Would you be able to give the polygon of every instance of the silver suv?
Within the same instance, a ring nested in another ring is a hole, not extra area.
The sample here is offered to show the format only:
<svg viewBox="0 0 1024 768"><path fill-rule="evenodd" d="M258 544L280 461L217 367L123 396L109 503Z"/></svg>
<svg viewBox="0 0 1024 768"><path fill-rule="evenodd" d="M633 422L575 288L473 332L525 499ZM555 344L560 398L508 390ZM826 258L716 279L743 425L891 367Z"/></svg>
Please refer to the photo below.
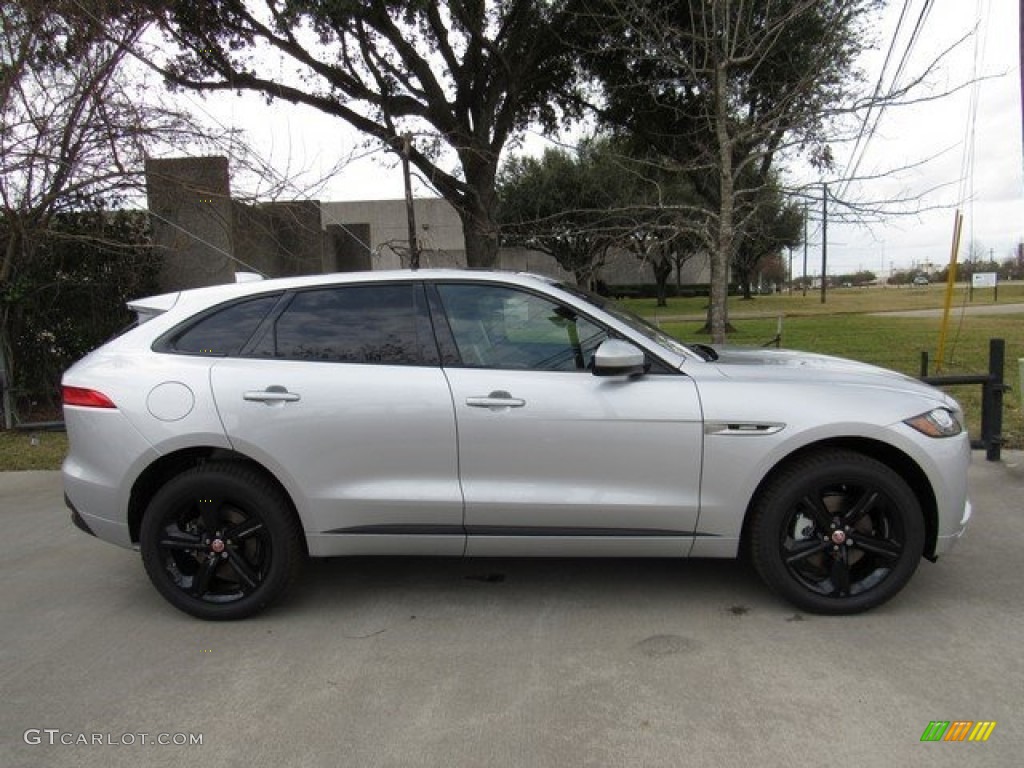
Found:
<svg viewBox="0 0 1024 768"><path fill-rule="evenodd" d="M971 452L958 406L950 397L909 377L856 362L784 351L736 350L682 344L612 303L540 277L505 273L423 271L332 275L243 283L172 293L131 303L141 323L74 365L64 376L64 407L71 448L63 468L66 497L77 526L105 540L141 550L144 567L157 590L177 608L207 620L250 616L278 597L295 581L305 557L356 555L726 557L747 553L768 586L803 610L838 615L878 606L905 586L923 556L932 559L951 548L971 517L965 482Z"/></svg>

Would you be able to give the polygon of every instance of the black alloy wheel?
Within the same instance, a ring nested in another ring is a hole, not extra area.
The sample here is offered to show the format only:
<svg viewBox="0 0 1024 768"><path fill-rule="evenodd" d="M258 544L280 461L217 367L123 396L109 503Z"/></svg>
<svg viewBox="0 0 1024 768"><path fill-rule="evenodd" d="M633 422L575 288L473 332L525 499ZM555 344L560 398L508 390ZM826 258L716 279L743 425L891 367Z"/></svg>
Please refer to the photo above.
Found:
<svg viewBox="0 0 1024 768"><path fill-rule="evenodd" d="M296 579L304 556L301 544L301 531L290 505L279 489L251 467L235 462L209 462L173 478L157 492L145 512L140 532L141 555L148 575L159 592L177 608L201 619L241 619L256 613L282 595Z"/></svg>
<svg viewBox="0 0 1024 768"><path fill-rule="evenodd" d="M907 483L893 470L874 459L852 451L830 450L803 457L782 469L764 488L755 506L750 545L755 568L769 586L792 603L809 612L829 614L852 614L880 605L902 589L916 569L924 548L924 520L919 502Z"/></svg>

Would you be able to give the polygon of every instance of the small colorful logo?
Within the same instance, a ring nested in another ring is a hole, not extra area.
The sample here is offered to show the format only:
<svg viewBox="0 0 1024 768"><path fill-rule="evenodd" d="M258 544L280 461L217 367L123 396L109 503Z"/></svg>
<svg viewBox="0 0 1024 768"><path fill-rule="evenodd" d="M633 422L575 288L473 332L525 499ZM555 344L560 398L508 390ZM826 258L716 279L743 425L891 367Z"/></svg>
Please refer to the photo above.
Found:
<svg viewBox="0 0 1024 768"><path fill-rule="evenodd" d="M996 721L931 721L925 729L919 741L926 742L935 742L939 741L956 742L970 741L983 742L988 740L996 725Z"/></svg>

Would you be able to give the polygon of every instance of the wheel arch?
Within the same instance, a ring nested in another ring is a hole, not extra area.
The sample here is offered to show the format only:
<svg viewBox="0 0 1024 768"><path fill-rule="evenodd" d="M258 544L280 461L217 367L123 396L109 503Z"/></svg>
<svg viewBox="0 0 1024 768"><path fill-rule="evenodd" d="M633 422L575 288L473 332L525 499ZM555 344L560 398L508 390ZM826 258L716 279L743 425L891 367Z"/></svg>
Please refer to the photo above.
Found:
<svg viewBox="0 0 1024 768"><path fill-rule="evenodd" d="M233 450L209 446L196 446L182 449L163 455L143 470L133 484L129 499L127 518L132 542L138 545L142 519L145 511L153 497L169 480L187 470L211 460L234 461L250 467L258 472L279 489L289 504L289 513L295 517L302 531L302 521L293 498L286 488L270 470L259 462L246 455ZM302 535L301 540L304 551L308 555L306 539Z"/></svg>
<svg viewBox="0 0 1024 768"><path fill-rule="evenodd" d="M843 437L824 440L803 446L778 461L762 478L751 497L744 515L739 551L743 557L749 550L753 511L767 484L781 471L793 463L809 455L828 449L845 449L870 457L890 467L905 481L918 500L923 514L925 527L925 539L924 556L930 560L934 560L938 531L938 507L933 488L925 473L912 457L890 444L869 438L855 437Z"/></svg>

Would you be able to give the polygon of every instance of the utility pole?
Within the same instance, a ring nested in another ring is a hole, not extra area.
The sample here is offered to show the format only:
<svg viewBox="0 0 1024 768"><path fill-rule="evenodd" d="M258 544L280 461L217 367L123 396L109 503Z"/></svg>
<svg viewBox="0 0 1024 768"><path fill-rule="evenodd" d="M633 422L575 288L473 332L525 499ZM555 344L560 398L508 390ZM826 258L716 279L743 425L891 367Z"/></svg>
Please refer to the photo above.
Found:
<svg viewBox="0 0 1024 768"><path fill-rule="evenodd" d="M807 279L808 257L808 241L807 243L808 228L807 223L809 210L806 201L804 204L803 231L803 267L802 290L802 294L805 298L807 294Z"/></svg>
<svg viewBox="0 0 1024 768"><path fill-rule="evenodd" d="M793 259L793 247L788 245L788 250L789 254L787 274L788 291L791 296L793 289L792 283L793 279L792 265Z"/></svg>
<svg viewBox="0 0 1024 768"><path fill-rule="evenodd" d="M402 135L402 149L401 153L405 191L405 198L407 213L410 262L410 269L418 270L420 261L416 235L415 215L412 194L409 158L411 151L411 135L408 131Z"/></svg>
<svg viewBox="0 0 1024 768"><path fill-rule="evenodd" d="M822 257L821 280L821 303L826 304L827 282L827 222L828 218L827 207L827 198L828 196L827 183L823 183L822 198Z"/></svg>

